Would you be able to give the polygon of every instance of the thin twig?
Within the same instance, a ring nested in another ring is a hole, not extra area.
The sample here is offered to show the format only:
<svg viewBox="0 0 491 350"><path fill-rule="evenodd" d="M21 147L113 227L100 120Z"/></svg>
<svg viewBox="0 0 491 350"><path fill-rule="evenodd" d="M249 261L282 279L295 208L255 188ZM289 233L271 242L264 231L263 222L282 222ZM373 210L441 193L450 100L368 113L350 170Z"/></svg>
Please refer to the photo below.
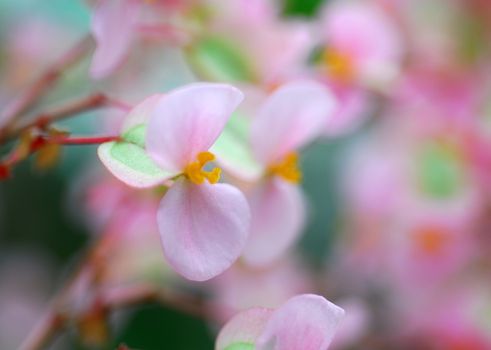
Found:
<svg viewBox="0 0 491 350"><path fill-rule="evenodd" d="M12 123L20 116L26 112L39 101L39 100L62 75L64 71L76 63L88 53L92 49L94 42L91 36L87 35L80 40L76 45L46 69L36 81L21 95L10 103L0 114L0 119L7 130Z"/></svg>
<svg viewBox="0 0 491 350"><path fill-rule="evenodd" d="M121 138L118 136L88 136L84 137L51 137L46 140L47 143L53 143L63 145L96 145L101 144L106 142L119 141Z"/></svg>
<svg viewBox="0 0 491 350"><path fill-rule="evenodd" d="M37 127L41 129L57 121L68 118L83 112L109 105L115 106L120 108L124 105L120 102L117 102L100 93L95 93L81 99L68 103L68 104L50 112L41 114L31 120L18 125L14 125L4 136L4 142L19 137L26 130Z"/></svg>
<svg viewBox="0 0 491 350"><path fill-rule="evenodd" d="M66 319L61 314L57 313L49 312L41 322L39 322L20 347L19 350L38 350L42 349L46 345L50 343L55 336L65 325Z"/></svg>

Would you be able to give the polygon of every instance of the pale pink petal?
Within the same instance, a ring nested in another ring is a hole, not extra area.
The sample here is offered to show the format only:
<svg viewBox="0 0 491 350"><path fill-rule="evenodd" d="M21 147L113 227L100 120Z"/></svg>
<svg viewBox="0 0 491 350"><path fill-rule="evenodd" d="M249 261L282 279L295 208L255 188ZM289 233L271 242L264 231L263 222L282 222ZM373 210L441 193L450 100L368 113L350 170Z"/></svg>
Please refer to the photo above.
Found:
<svg viewBox="0 0 491 350"><path fill-rule="evenodd" d="M244 95L237 89L227 84L195 83L169 93L158 104L149 122L146 145L147 150L156 163L167 169L179 170L195 160L198 154L209 149L218 137L232 113L242 100Z"/></svg>
<svg viewBox="0 0 491 350"><path fill-rule="evenodd" d="M251 126L251 145L256 158L264 164L269 164L310 142L321 133L335 106L334 98L327 88L318 83L309 81L301 81L287 84L275 91L265 102L260 109Z"/></svg>
<svg viewBox="0 0 491 350"><path fill-rule="evenodd" d="M335 137L345 135L354 131L365 121L369 115L371 106L369 97L366 91L358 88L346 87L338 87L333 89L339 102L331 118L326 125L325 135Z"/></svg>
<svg viewBox="0 0 491 350"><path fill-rule="evenodd" d="M137 23L141 2L137 0L101 0L98 4L94 11L91 24L91 30L97 44L90 68L90 73L93 78L98 79L108 76L124 59L128 51L132 41L135 27Z"/></svg>
<svg viewBox="0 0 491 350"><path fill-rule="evenodd" d="M292 298L282 306L275 311L267 323L263 332L256 342L256 350L326 350L331 342L334 336L339 323L344 315L344 310L320 296L311 294L297 296Z"/></svg>
<svg viewBox="0 0 491 350"><path fill-rule="evenodd" d="M305 202L299 187L276 178L272 178L263 182L256 187L248 197L252 215L251 220L251 232L244 250L243 257L246 262L252 266L263 266L268 264L279 258L283 254L293 245L300 234L305 222Z"/></svg>
<svg viewBox="0 0 491 350"><path fill-rule="evenodd" d="M123 133L131 129L136 126L143 124L147 124L149 119L157 105L160 100L166 96L163 94L155 94L148 97L144 100L135 106L127 115L123 123L122 130Z"/></svg>
<svg viewBox="0 0 491 350"><path fill-rule="evenodd" d="M253 308L242 312L233 317L222 329L219 334L216 341L215 350L224 350L234 345L239 349L242 344L245 349L247 345L254 347L256 340L260 335L269 319L274 311L273 309L261 308Z"/></svg>
<svg viewBox="0 0 491 350"><path fill-rule="evenodd" d="M250 212L247 202L243 194L235 187L225 184L212 184L205 183L197 185L184 178L180 178L171 187L165 195L160 204L157 217L164 253L170 264L181 274L190 280L203 281L216 276L228 268L238 257L242 251L246 241L249 230Z"/></svg>

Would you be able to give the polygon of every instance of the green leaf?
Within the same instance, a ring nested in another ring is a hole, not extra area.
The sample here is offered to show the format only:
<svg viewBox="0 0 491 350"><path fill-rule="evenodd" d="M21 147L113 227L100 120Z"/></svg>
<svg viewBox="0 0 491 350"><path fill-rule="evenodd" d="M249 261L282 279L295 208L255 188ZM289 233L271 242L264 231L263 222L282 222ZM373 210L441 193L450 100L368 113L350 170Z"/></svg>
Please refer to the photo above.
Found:
<svg viewBox="0 0 491 350"><path fill-rule="evenodd" d="M215 37L208 37L201 40L188 50L188 57L191 64L202 76L208 79L219 81L241 81L252 82L256 80L254 72L247 59L245 54L241 52L239 47L232 44L221 38Z"/></svg>

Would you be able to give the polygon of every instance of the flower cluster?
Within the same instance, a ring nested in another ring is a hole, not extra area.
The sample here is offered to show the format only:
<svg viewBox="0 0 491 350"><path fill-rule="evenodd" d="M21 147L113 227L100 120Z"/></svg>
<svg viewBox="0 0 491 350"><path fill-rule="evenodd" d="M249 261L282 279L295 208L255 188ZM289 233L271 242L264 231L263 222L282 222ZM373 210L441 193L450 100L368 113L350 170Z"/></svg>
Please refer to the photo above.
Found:
<svg viewBox="0 0 491 350"><path fill-rule="evenodd" d="M113 310L151 300L199 316L221 329L216 338L215 350L419 349L456 349L483 350L491 348L490 238L490 178L491 6L483 0L321 0L311 17L292 16L288 9L292 2L301 7L311 2L251 0L87 0L84 4L86 37L58 60L56 46L70 42L79 28L27 17L26 25L8 23L0 68L6 74L0 85L0 150L6 153L0 160L0 180L16 176L18 164L35 154L38 169L53 167L60 159L63 146L97 144L98 163L84 162L77 155L74 162L83 164L70 192L75 215L97 239L86 260L57 298L43 329L47 333L27 339L23 349L37 349L65 325L74 325L84 343L98 347L110 342ZM90 132L102 132L104 136L76 136L54 122L102 107L95 125L83 124ZM67 91L78 95L88 85L97 92L50 110L43 103L48 90L52 101L64 100ZM22 91L41 65L49 67L26 92ZM74 169L60 171L61 177L73 177Z"/></svg>

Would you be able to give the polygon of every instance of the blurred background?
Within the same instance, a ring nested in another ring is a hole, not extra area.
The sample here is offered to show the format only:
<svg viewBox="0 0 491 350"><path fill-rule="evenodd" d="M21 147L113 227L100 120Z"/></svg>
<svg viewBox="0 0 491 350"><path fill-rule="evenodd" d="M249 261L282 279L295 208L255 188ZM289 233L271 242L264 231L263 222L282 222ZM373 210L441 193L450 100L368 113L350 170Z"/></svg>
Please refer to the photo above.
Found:
<svg viewBox="0 0 491 350"><path fill-rule="evenodd" d="M308 202L308 219L299 242L281 261L256 271L238 265L220 277L202 285L188 283L169 270L162 255L151 214L155 204L155 194L143 196L114 180L98 161L95 146L66 146L57 165L49 169L38 169L32 159L16 166L11 177L0 182L0 349L16 349L44 313L52 299L80 263L94 241L119 234L123 237L101 254L105 263L101 278L103 285L120 286L142 281L185 293L191 304L197 299L211 302L206 318L153 301L125 307L109 316L109 327L90 318L61 333L51 349L115 349L121 342L137 349L212 349L219 326L231 315L229 311L255 305L276 306L300 292L318 292L345 308L347 315L333 347L337 349L491 349L491 200L489 186L491 182L491 4L485 0L366 0L361 3L377 8L376 23L386 22L373 37L374 46L386 46L394 52L354 77L341 58L333 54L337 38L329 23L346 23L346 35L358 36L356 15L369 22L371 11L336 16L337 5L356 2L309 0L266 1L275 10L264 30L281 32L275 40L294 44L294 26L304 26L307 39L301 47L301 64L289 60L282 73L250 80L239 61L259 65L270 59L272 67L288 54L279 46L249 41L247 21L235 23L236 34L225 30L237 13L227 13L210 25L210 38L226 32L231 42L250 50L260 62L247 62L247 55L237 60L228 46L201 40L184 49L153 32L135 42L123 66L108 78L93 80L88 74L91 54L69 69L28 115L40 114L75 98L100 90L132 105L154 92L167 90L195 80L235 81L240 87L246 84L267 85L303 75L321 81L334 90L341 106L325 135L302 152L303 189ZM89 30L94 1L33 0L0 0L0 106L5 106ZM117 130L124 112L112 108L85 113L56 125L77 134L91 134ZM177 5L164 15L188 17ZM222 1L206 1L212 9L226 7ZM7 155L13 144L0 145L1 155ZM365 46L351 63L363 60ZM258 52L265 45L272 52ZM72 296L71 302L85 303Z"/></svg>

